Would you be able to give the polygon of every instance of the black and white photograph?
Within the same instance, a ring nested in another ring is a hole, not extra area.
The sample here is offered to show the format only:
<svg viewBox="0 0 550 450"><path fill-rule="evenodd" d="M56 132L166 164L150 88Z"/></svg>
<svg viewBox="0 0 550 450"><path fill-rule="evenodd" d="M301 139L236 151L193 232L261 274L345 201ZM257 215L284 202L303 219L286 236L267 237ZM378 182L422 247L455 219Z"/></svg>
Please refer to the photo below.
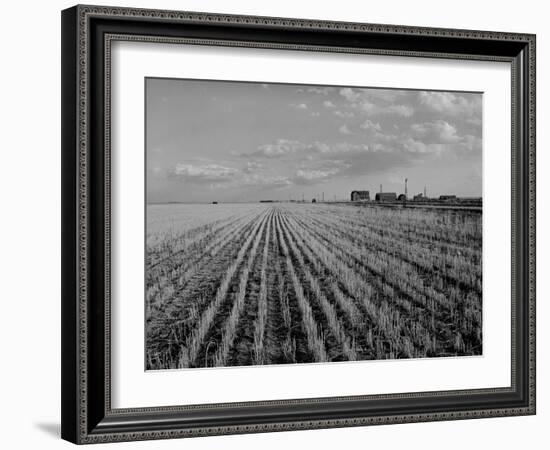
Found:
<svg viewBox="0 0 550 450"><path fill-rule="evenodd" d="M549 330L537 326L537 259L549 236L535 231L545 213L537 207L537 141L537 110L546 100L536 74L545 68L538 51L550 33L532 0L495 16L495 4L461 4L445 15L436 1L360 4L277 2L270 5L242 0L193 5L188 1L130 5L115 1L115 5L58 5L55 22L41 2L40 19L31 23L41 36L16 53L38 58L23 58L6 93L11 117L22 116L20 127L8 127L7 156L19 159L5 171L7 211L17 211L17 220L3 221L24 233L4 233L14 252L5 259L13 270L5 341L19 349L7 354L15 378L8 383L8 409L15 411L10 440L50 449L45 434L76 444L131 442L146 448L159 446L157 440L188 439L188 445L203 447L208 439L228 448L333 448L344 441L415 448L536 448L547 418L537 407L549 397L536 388L538 371L545 366L535 351ZM39 120L31 124L24 94L44 58L61 66L39 72L47 101L36 102ZM28 284L59 289L60 307L28 295ZM49 135L61 146L57 158L40 146L25 146L25 137ZM56 218L47 219L52 205L48 182L61 197ZM28 255L45 255L33 273ZM28 386L39 401L26 405ZM544 185L538 202L545 205Z"/></svg>
<svg viewBox="0 0 550 450"><path fill-rule="evenodd" d="M145 366L149 370L443 357L482 356L482 93L337 86L158 78L145 78L146 175Z"/></svg>

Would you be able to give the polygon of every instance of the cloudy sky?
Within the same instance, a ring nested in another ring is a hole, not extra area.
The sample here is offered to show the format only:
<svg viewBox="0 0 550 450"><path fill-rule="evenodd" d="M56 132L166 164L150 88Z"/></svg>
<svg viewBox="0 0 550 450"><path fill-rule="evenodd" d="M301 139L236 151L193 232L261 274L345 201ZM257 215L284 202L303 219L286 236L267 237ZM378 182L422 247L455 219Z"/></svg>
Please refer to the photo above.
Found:
<svg viewBox="0 0 550 450"><path fill-rule="evenodd" d="M381 183L385 191L403 193L404 178L408 178L409 195L419 193L427 186L428 195L455 194L461 196L482 196L482 94L476 93L360 88L164 79L146 79L146 126L147 202L170 202L253 201L263 199L308 199L324 194L326 199L345 199L353 189L377 192Z"/></svg>

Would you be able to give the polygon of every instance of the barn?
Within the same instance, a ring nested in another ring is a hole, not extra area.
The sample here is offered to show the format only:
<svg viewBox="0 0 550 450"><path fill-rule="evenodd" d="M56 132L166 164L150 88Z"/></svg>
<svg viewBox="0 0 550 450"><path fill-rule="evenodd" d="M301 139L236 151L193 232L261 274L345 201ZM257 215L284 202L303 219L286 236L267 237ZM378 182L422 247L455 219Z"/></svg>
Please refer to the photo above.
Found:
<svg viewBox="0 0 550 450"><path fill-rule="evenodd" d="M397 196L395 192L379 192L381 193L376 193L375 198L376 202L390 202L397 201Z"/></svg>
<svg viewBox="0 0 550 450"><path fill-rule="evenodd" d="M351 194L351 201L370 201L370 195L369 191L352 191Z"/></svg>

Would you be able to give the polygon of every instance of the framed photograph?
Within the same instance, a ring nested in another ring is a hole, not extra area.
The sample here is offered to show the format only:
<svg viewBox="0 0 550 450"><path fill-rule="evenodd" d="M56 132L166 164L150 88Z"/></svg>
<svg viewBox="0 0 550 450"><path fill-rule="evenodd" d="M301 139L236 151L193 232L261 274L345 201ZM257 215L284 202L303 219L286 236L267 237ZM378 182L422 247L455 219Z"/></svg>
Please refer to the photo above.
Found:
<svg viewBox="0 0 550 450"><path fill-rule="evenodd" d="M535 414L535 35L523 34L88 6L78 6L62 11L62 437L76 444Z"/></svg>

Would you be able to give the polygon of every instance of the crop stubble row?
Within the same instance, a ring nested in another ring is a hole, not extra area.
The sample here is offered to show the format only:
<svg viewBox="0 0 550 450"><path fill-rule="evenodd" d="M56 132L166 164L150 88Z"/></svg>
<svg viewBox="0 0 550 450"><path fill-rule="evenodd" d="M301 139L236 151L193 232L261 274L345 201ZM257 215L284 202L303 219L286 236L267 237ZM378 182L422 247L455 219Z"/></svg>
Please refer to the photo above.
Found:
<svg viewBox="0 0 550 450"><path fill-rule="evenodd" d="M146 349L148 369L249 365L466 355L481 354L481 216L464 216L452 211L436 212L378 211L374 208L355 208L350 206L277 204L262 205L217 219L211 226L201 224L199 230L182 228L181 233L172 230L159 245L159 236L153 236L155 260L150 259L146 285Z"/></svg>

